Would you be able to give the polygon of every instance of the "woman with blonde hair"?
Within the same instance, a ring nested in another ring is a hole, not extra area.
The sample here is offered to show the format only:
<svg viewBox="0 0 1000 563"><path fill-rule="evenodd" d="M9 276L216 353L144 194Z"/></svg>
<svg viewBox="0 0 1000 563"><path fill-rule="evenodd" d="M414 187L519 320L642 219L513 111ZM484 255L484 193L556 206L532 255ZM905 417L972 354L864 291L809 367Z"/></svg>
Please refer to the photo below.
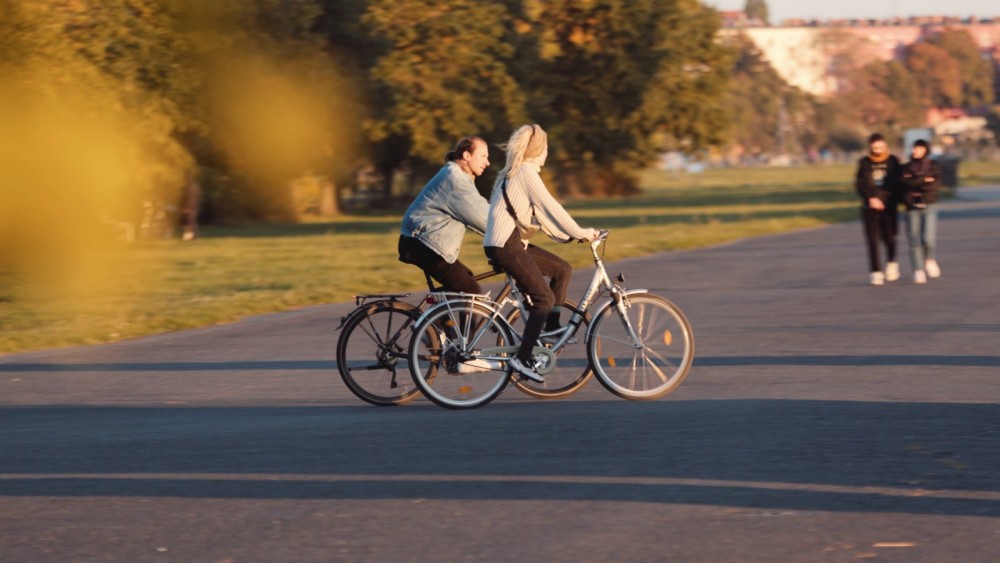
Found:
<svg viewBox="0 0 1000 563"><path fill-rule="evenodd" d="M565 299L572 271L569 263L550 252L528 243L528 238L539 231L562 243L575 240L590 241L599 236L599 230L588 228L581 228L547 190L539 174L548 154L547 134L538 124L519 126L502 147L506 153L506 163L496 180L490 200L484 244L485 255L509 274L529 300L525 325L519 350L509 364L513 370L539 383L545 379L536 370L531 352L543 330L551 332L559 329L559 312L554 308ZM551 279L546 284L545 275Z"/></svg>

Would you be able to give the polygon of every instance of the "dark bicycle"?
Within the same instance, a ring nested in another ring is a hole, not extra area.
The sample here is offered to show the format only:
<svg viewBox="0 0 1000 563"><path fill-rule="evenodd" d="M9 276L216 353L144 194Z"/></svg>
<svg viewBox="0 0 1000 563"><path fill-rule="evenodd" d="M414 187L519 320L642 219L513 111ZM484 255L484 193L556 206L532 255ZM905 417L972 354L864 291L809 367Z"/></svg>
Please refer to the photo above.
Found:
<svg viewBox="0 0 1000 563"><path fill-rule="evenodd" d="M412 294L375 294L355 296L356 309L341 319L336 358L339 372L347 388L360 399L377 406L391 406L405 404L422 394L411 376L409 350L413 328L424 310L445 299L441 287L436 287L430 277L425 275L430 292L415 305L405 300ZM534 398L547 399L564 397L583 387L591 377L592 371L590 365L561 367L548 374L544 384L525 380L514 382L517 388ZM514 307L505 317L510 326L527 316L523 297L508 277L496 297L498 302L513 303ZM432 379L439 369L464 374L493 370L497 367L485 362L465 362L449 366L425 365L425 378ZM572 301L562 303L563 324L567 324L570 318L580 319L573 327L575 332L582 325L585 333L591 317L584 311L580 311ZM555 355L578 340L562 331L550 345ZM500 269L475 275L477 282L502 274ZM442 320L440 334L448 334L447 320Z"/></svg>

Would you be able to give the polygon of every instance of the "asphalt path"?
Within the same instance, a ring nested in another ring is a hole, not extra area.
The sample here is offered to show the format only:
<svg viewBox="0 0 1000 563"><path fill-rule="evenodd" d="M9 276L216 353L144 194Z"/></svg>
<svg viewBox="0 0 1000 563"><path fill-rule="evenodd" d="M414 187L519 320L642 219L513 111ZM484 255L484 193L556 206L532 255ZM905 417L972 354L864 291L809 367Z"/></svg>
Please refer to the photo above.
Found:
<svg viewBox="0 0 1000 563"><path fill-rule="evenodd" d="M1000 550L1000 194L999 188L968 190L942 206L939 251L943 277L920 286L911 283L904 236L899 245L903 279L880 288L868 286L860 223L854 222L685 252L614 262L614 232L607 248L612 271L625 271L628 287L643 287L672 299L689 315L696 337L698 357L682 388L655 402L629 402L614 397L593 381L572 397L557 401L531 400L513 389L478 411L447 411L422 400L397 408L372 407L353 398L340 381L334 363L335 326L352 304L337 304L250 318L237 323L105 345L0 356L0 561L849 561L996 561ZM579 295L590 271L578 270L570 295Z"/></svg>

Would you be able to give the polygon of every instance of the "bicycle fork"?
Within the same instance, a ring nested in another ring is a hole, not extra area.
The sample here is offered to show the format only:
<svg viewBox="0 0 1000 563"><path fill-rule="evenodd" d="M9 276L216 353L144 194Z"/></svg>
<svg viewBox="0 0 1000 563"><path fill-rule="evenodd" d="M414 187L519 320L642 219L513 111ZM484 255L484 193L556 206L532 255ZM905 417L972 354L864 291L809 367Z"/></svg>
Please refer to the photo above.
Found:
<svg viewBox="0 0 1000 563"><path fill-rule="evenodd" d="M640 333L637 333L629 316L629 302L627 294L616 289L612 294L615 304L617 310L623 326L630 338L633 346L638 350L646 348L639 335L642 331L645 320L645 310L641 311L637 320L639 325L638 329Z"/></svg>

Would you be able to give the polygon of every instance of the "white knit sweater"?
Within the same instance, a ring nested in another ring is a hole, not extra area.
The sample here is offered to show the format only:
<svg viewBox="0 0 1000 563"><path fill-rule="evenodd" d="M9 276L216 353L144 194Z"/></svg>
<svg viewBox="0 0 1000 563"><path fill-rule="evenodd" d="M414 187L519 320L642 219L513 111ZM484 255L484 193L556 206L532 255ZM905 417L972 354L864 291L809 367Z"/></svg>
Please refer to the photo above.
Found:
<svg viewBox="0 0 1000 563"><path fill-rule="evenodd" d="M525 161L508 178L506 187L507 195L519 219L524 223L531 222L540 226L548 236L558 241L589 239L592 235L592 229L581 228L547 190L539 174L541 168L536 162ZM494 188L490 201L486 232L483 243L484 247L503 247L515 228L515 223L508 211L500 185Z"/></svg>

